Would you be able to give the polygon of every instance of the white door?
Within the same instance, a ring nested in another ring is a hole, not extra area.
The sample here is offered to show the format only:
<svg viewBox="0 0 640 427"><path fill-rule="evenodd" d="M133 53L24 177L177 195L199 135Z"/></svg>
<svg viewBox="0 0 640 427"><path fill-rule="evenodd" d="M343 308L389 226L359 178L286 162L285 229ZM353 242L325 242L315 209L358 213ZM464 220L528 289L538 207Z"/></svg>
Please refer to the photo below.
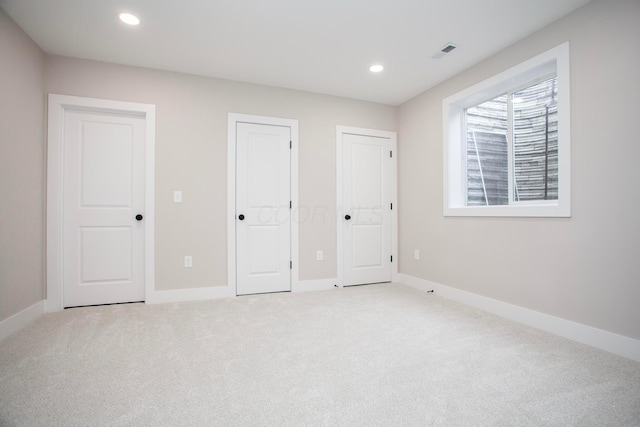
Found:
<svg viewBox="0 0 640 427"><path fill-rule="evenodd" d="M145 300L144 273L145 121L143 117L104 112L66 110L64 114L63 224L63 307L141 301Z"/></svg>
<svg viewBox="0 0 640 427"><path fill-rule="evenodd" d="M238 123L236 134L236 275L236 291L237 295L285 291L291 291L291 149L291 131L290 127L242 123Z"/></svg>
<svg viewBox="0 0 640 427"><path fill-rule="evenodd" d="M391 142L389 138L343 133L342 138L342 188L342 226L343 282L343 286L386 282L391 281L392 244L391 235Z"/></svg>

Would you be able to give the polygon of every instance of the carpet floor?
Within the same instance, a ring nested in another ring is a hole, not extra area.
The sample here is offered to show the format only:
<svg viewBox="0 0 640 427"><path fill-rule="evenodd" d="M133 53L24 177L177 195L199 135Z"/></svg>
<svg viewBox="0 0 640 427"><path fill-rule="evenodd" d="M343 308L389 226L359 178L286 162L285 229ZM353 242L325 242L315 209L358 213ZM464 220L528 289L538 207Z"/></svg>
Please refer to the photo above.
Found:
<svg viewBox="0 0 640 427"><path fill-rule="evenodd" d="M47 315L0 343L0 426L187 426L191 425L264 426L640 426L640 363L574 342L399 284L381 284L318 292L257 295L211 301L154 305L137 304L79 308Z"/></svg>

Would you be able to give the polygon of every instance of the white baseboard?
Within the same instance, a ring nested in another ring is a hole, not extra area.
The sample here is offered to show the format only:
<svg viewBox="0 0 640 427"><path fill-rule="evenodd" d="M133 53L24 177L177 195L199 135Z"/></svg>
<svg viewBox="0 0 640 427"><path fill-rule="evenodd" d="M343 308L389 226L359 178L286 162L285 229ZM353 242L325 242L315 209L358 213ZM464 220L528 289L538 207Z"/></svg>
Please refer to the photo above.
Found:
<svg viewBox="0 0 640 427"><path fill-rule="evenodd" d="M316 291L334 289L338 279L334 278L331 279L305 280L292 284L292 292Z"/></svg>
<svg viewBox="0 0 640 427"><path fill-rule="evenodd" d="M155 304L179 302L209 300L214 299L234 297L236 296L235 288L231 286L216 286L214 287L192 288L185 289L158 291L154 291L150 294L146 296L146 304ZM292 292L298 292L326 290L335 288L336 279L321 279L319 280L309 280L301 281L292 284Z"/></svg>
<svg viewBox="0 0 640 427"><path fill-rule="evenodd" d="M503 317L588 345L640 362L640 340L635 339L543 313L479 295L404 274L398 274L398 282L424 291L433 290L437 295L496 314Z"/></svg>
<svg viewBox="0 0 640 427"><path fill-rule="evenodd" d="M0 322L0 341L20 330L43 315L45 314L46 306L46 301L42 300L6 319Z"/></svg>
<svg viewBox="0 0 640 427"><path fill-rule="evenodd" d="M214 287L193 288L172 290L154 291L149 295L146 296L146 304L152 304L171 303L175 302L198 301L232 297L236 297L235 289L230 286L212 286Z"/></svg>

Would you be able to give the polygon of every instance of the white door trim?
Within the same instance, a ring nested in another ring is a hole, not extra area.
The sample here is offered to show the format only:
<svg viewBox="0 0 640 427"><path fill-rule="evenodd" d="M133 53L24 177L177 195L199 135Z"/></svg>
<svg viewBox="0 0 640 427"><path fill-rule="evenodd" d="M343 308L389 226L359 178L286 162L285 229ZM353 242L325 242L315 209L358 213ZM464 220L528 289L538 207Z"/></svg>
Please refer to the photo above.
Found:
<svg viewBox="0 0 640 427"><path fill-rule="evenodd" d="M294 119L288 119L232 113L228 113L227 185L227 252L228 264L227 273L228 287L235 295L236 289L236 235L235 231L236 221L235 213L236 199L236 126L238 122L290 127L291 131L292 150L291 155L291 193L292 205L291 228L291 258L292 262L291 283L292 291L297 284L299 276L298 243L298 223L297 219L298 207L298 121Z"/></svg>
<svg viewBox="0 0 640 427"><path fill-rule="evenodd" d="M343 208L343 163L342 142L344 134L349 134L375 137L388 138L391 144L393 155L391 159L391 202L393 205L391 212L391 241L393 261L391 264L391 280L396 282L398 273L398 258L397 201L397 136L396 132L385 131L345 126L338 125L336 128L336 174L337 220L336 224L337 234L337 284L340 288L344 286L343 240L343 225L342 223L344 215Z"/></svg>
<svg viewBox="0 0 640 427"><path fill-rule="evenodd" d="M47 312L55 312L63 309L63 226L64 222L63 207L63 180L64 114L66 110L113 112L144 117L146 122L145 144L146 148L145 167L145 210L144 215L145 237L145 295L147 299L155 291L155 244L154 233L155 213L154 209L155 193L155 105L108 100L53 94L49 94L48 103L47 180L47 241L46 245L47 259Z"/></svg>

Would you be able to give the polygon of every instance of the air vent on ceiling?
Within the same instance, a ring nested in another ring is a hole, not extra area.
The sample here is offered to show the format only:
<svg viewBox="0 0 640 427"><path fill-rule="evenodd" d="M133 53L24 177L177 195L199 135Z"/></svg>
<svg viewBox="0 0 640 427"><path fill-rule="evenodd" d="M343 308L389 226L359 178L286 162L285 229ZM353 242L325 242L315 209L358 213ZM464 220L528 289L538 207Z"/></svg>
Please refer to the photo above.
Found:
<svg viewBox="0 0 640 427"><path fill-rule="evenodd" d="M433 59L439 59L443 57L445 55L456 49L456 45L452 43L447 43L446 45L442 47L439 51L432 56Z"/></svg>

